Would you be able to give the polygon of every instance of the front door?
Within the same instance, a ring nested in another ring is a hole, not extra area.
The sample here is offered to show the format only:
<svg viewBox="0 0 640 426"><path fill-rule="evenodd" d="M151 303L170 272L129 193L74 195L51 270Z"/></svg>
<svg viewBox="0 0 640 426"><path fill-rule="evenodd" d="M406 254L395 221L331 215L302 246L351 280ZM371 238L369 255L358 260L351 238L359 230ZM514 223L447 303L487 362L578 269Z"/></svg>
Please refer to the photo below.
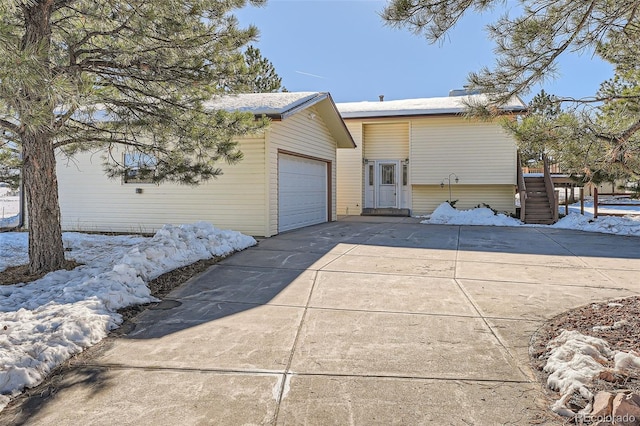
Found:
<svg viewBox="0 0 640 426"><path fill-rule="evenodd" d="M377 197L376 207L381 208L398 208L398 161L377 161Z"/></svg>

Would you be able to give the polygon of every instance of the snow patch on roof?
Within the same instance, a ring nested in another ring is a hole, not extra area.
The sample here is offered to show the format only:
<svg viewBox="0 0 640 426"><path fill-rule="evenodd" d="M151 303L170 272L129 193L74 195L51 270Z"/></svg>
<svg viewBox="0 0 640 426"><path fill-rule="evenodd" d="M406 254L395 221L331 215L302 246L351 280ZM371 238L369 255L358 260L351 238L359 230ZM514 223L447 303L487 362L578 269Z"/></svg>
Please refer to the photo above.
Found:
<svg viewBox="0 0 640 426"><path fill-rule="evenodd" d="M258 115L263 115L282 114L303 104L321 95L319 92L280 92L276 93L255 93L228 95L215 98L205 103L205 107L217 110L249 112Z"/></svg>
<svg viewBox="0 0 640 426"><path fill-rule="evenodd" d="M343 118L386 116L425 115L444 114L456 114L464 112L468 103L480 103L488 101L488 96L483 94L478 95L454 96L397 100L378 102L369 101L359 102L337 103L337 107ZM502 109L510 111L516 111L523 110L527 107L519 98L513 97L510 101L503 105Z"/></svg>

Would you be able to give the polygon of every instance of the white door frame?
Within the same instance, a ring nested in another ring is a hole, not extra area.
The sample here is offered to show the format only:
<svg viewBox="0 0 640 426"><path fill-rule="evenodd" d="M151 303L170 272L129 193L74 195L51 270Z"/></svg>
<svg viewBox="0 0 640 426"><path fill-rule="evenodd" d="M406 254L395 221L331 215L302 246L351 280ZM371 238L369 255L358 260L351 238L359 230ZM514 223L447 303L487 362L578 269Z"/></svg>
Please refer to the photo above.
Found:
<svg viewBox="0 0 640 426"><path fill-rule="evenodd" d="M364 204L365 208L399 208L401 201L402 160L368 160L365 169L365 200ZM394 188L393 188L395 200L394 205L382 206L380 202L381 199L380 192L382 188L382 180L381 165L393 164L395 169L394 180ZM372 180L370 174L370 166L373 166L374 175ZM368 184L372 182L373 184L373 188Z"/></svg>

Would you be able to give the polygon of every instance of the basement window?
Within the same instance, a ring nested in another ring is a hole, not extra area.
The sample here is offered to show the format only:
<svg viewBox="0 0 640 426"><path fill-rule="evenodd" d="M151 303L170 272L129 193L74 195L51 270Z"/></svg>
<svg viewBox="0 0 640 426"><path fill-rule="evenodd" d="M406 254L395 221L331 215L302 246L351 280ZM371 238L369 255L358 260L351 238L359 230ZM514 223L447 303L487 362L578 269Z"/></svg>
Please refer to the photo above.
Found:
<svg viewBox="0 0 640 426"><path fill-rule="evenodd" d="M124 183L153 183L153 179L157 165L157 160L154 156L144 153L136 152L134 153L125 153L123 156L123 162L125 169L123 177Z"/></svg>

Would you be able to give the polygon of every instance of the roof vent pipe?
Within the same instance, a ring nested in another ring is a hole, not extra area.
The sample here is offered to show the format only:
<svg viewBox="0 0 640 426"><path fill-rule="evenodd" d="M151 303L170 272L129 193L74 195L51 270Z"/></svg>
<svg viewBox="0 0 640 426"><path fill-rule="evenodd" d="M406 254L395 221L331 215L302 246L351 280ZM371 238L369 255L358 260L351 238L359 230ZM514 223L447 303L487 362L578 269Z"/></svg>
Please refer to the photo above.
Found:
<svg viewBox="0 0 640 426"><path fill-rule="evenodd" d="M379 99L381 103L382 102L384 101L384 95L379 95Z"/></svg>
<svg viewBox="0 0 640 426"><path fill-rule="evenodd" d="M478 89L469 89L469 87L465 85L463 89L453 89L449 91L449 97L464 96L480 94L482 92Z"/></svg>

